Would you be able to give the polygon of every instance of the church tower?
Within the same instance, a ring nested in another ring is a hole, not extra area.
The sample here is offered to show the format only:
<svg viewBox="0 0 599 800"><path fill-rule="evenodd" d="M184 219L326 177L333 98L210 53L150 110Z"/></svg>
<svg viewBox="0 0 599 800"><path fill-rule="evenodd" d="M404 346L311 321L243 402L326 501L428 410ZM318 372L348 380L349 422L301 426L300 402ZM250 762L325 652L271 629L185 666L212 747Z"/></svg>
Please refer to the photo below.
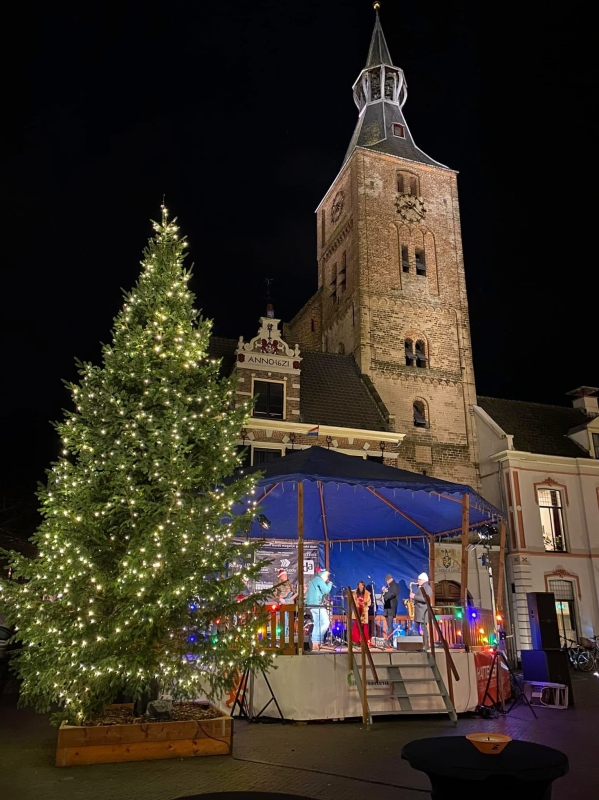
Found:
<svg viewBox="0 0 599 800"><path fill-rule="evenodd" d="M360 370L384 402L394 429L405 434L396 466L479 486L473 407L476 398L460 227L456 172L429 157L416 146L402 110L408 96L404 72L392 62L377 11L375 25L366 64L353 86L353 96L360 115L340 172L317 209L318 291L287 327L289 338L307 349L353 354Z"/></svg>

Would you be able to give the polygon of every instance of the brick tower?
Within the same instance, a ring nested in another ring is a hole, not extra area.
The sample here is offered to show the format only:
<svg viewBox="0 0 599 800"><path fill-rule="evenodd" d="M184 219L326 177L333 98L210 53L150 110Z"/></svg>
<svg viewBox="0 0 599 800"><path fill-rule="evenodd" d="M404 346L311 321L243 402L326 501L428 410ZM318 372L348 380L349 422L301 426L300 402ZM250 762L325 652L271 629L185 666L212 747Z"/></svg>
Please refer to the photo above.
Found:
<svg viewBox="0 0 599 800"><path fill-rule="evenodd" d="M415 144L402 111L408 91L403 71L393 65L377 13L367 61L352 89L360 116L341 169L317 210L318 291L285 329L290 340L300 342L305 349L352 353L362 374L369 379L387 408L396 431L407 433L400 449L397 466L478 486L477 452L472 407L476 402L459 214L456 172L426 155Z"/></svg>

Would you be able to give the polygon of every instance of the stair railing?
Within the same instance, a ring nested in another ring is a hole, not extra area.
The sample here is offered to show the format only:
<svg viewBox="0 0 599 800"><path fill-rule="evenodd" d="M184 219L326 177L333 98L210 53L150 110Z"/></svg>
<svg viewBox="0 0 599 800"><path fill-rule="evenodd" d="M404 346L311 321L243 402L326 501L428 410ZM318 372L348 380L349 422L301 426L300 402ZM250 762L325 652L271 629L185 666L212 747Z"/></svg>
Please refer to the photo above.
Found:
<svg viewBox="0 0 599 800"><path fill-rule="evenodd" d="M364 725L367 725L369 716L367 698L366 659L368 660L372 675L375 682L379 683L378 677L372 656L365 637L360 617L351 588L348 586L346 590L348 605L348 615L347 630L348 652L349 670L353 673L353 664L354 660L353 647L351 636L352 621L354 616L358 623L358 628L360 637L361 653L361 683L362 717Z"/></svg>
<svg viewBox="0 0 599 800"><path fill-rule="evenodd" d="M431 604L430 599L423 586L419 588L425 600L428 610L429 640L433 657L436 661L435 643L434 634L434 627L436 628L437 634L445 653L446 659L448 682L448 690L452 706L455 708L453 689L452 672L456 682L460 680L459 674L456 668L450 652L448 644L443 635L442 630L435 615Z"/></svg>

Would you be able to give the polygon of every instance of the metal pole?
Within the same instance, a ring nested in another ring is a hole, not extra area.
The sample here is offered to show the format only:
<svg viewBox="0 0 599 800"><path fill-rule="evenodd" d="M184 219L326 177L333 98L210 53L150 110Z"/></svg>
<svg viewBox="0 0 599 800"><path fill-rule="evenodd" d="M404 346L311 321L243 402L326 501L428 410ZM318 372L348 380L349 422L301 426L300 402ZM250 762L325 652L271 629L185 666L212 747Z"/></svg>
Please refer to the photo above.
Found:
<svg viewBox="0 0 599 800"><path fill-rule="evenodd" d="M304 644L304 574L304 489L303 482L298 482L298 574L297 572L298 581L298 654L303 656Z"/></svg>
<svg viewBox="0 0 599 800"><path fill-rule="evenodd" d="M507 528L505 519L500 522L500 538L499 563L497 579L498 585L496 603L498 612L505 616L503 612L503 597L505 577L505 559L506 537L506 532Z"/></svg>
<svg viewBox="0 0 599 800"><path fill-rule="evenodd" d="M469 651L471 642L470 633L470 619L467 600L468 596L467 590L468 580L468 552L467 548L468 544L469 524L469 494L467 493L462 496L462 536L461 559L461 603L463 611L463 626L462 635L464 646L467 653Z"/></svg>

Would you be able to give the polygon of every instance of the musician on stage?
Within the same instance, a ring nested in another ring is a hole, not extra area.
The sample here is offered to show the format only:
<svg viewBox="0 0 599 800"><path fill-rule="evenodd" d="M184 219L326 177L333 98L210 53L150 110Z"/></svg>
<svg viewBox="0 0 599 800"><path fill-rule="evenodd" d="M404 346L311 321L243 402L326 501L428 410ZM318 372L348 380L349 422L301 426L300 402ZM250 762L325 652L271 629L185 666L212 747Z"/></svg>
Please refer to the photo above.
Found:
<svg viewBox="0 0 599 800"><path fill-rule="evenodd" d="M317 574L310 582L306 591L305 600L305 606L310 610L314 623L314 627L312 635L312 641L318 644L322 643L325 635L330 625L328 610L323 606L334 585L329 580L330 571L317 568Z"/></svg>
<svg viewBox="0 0 599 800"><path fill-rule="evenodd" d="M429 582L428 574L423 572L418 577L417 581L418 589L416 593L410 591L410 597L414 602L414 619L415 623L420 625L423 638L423 647L425 651L428 650L429 643L428 626L429 617L428 606L425 599L422 595L421 586L430 599L433 595L433 590Z"/></svg>
<svg viewBox="0 0 599 800"><path fill-rule="evenodd" d="M359 614L359 622L355 617L352 621L352 630L351 635L352 643L357 644L361 643L358 625L361 624L367 642L369 643L369 611L372 601L370 593L367 589L364 581L359 581L356 588L352 592L353 597Z"/></svg>
<svg viewBox="0 0 599 800"><path fill-rule="evenodd" d="M391 574L387 574L385 578L386 585L382 589L382 593L384 604L384 615L386 622L386 636L388 640L392 635L400 594L400 590L398 585Z"/></svg>
<svg viewBox="0 0 599 800"><path fill-rule="evenodd" d="M298 595L289 579L287 571L284 569L279 569L277 572L277 578L278 582L273 591L273 600L280 605L293 604Z"/></svg>

